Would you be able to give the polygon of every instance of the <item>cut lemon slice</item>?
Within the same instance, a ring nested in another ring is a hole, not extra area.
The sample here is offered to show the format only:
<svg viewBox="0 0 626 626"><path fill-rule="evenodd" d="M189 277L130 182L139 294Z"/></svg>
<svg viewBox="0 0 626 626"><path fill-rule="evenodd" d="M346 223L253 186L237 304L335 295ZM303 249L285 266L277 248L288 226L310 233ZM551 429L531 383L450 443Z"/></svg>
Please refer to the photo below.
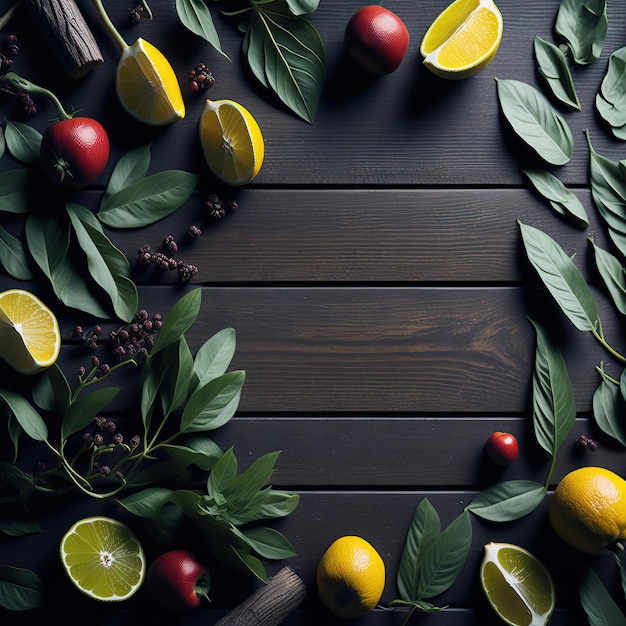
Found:
<svg viewBox="0 0 626 626"><path fill-rule="evenodd" d="M450 79L461 79L474 75L486 67L496 54L501 41L503 30L503 20L499 10L492 0L455 0L436 18L423 37L420 48L420 52L424 58L424 65L436 75Z"/></svg>
<svg viewBox="0 0 626 626"><path fill-rule="evenodd" d="M0 356L18 371L27 374L33 374L53 364L59 355L61 343L61 335L56 317L44 303L32 293L19 289L11 289L0 293Z"/></svg>
<svg viewBox="0 0 626 626"><path fill-rule="evenodd" d="M60 546L60 556L66 572L73 584L83 593L89 597L103 601L121 601L129 598L139 589L145 579L146 569L146 561L142 546L131 530L120 521L100 516L82 519L75 523L62 538Z"/></svg>
<svg viewBox="0 0 626 626"><path fill-rule="evenodd" d="M254 179L260 170L264 157L264 140L258 123L246 108L232 100L221 100L215 101L207 100L200 118L199 128L200 140L205 158L210 169L216 177L227 184L235 186L245 185Z"/></svg>
<svg viewBox="0 0 626 626"><path fill-rule="evenodd" d="M551 576L543 564L532 554L523 548L512 544L491 542L484 546L484 556L480 570L481 585L489 602L494 610L503 621L511 626L543 626L547 623L555 608L555 587Z"/></svg>
<svg viewBox="0 0 626 626"><path fill-rule="evenodd" d="M169 124L183 118L186 114L182 93L175 73L169 62L159 50L146 40L139 38L134 44L122 48L116 76L116 90L121 104L130 115L147 124L158 126Z"/></svg>

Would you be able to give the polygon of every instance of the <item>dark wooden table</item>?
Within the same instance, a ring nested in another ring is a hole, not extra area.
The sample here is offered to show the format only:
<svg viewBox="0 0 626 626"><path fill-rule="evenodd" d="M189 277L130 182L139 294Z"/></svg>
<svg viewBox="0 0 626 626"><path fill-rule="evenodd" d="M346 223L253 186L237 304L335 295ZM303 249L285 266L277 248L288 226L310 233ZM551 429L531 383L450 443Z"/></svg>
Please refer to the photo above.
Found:
<svg viewBox="0 0 626 626"><path fill-rule="evenodd" d="M387 577L381 607L355 624L401 624L407 614L385 608L395 597L398 560L414 509L427 496L446 526L481 490L500 480L520 478L542 481L549 461L533 438L530 399L535 337L528 315L546 323L566 358L575 393L579 422L559 454L551 488L569 470L589 463L624 472L624 452L597 433L591 418L591 396L599 380L594 365L609 358L591 337L574 330L541 288L523 253L516 219L543 229L557 239L596 288L606 331L620 345L622 328L589 265L588 236L608 247L607 238L593 207L588 180L588 149L582 129L588 129L596 150L615 161L626 156L624 146L610 137L592 105L610 53L626 42L626 3L609 0L609 31L600 61L572 69L583 111L563 112L575 133L574 157L557 174L580 197L591 219L585 232L561 220L530 188L520 168L539 166L513 137L499 113L494 77L513 78L541 87L532 55L535 34L552 41L558 0L499 0L505 32L495 60L480 75L462 82L442 81L422 68L418 43L446 1L386 2L407 24L412 38L406 59L394 74L373 80L344 59L343 30L361 1L323 0L311 19L323 38L327 56L326 85L313 126L288 113L252 79L240 51L240 33L209 3L229 61L182 30L171 1L151 0L154 20L131 25L124 1L107 0L111 18L131 41L139 35L161 47L181 79L188 109L185 120L159 130L131 121L118 105L113 86L118 48L101 24L90 1L79 2L107 61L101 68L76 81L67 77L22 8L9 27L19 35L21 51L13 70L54 90L67 106L102 121L111 136L110 164L95 186L74 196L82 205L94 208L115 162L126 150L151 143L152 171L175 168L200 174L200 185L189 201L170 217L144 229L106 231L129 258L143 308L165 314L186 288L202 287L202 312L193 330L192 349L223 327L237 330L237 347L233 368L247 371L238 414L213 437L223 449L234 445L242 467L265 452L281 450L272 485L302 495L295 513L274 525L292 541L298 557L267 565L270 573L289 563L308 585L307 599L285 624L339 624L319 603L314 582L316 564L327 546L340 535L357 534L371 542L386 561ZM586 624L570 569L576 556L552 534L544 505L526 518L509 524L489 524L472 517L473 547L460 579L435 602L448 610L414 619L416 624L498 624L480 589L478 574L483 545L491 540L518 543L538 555L553 572L559 597L553 624ZM256 180L245 189L219 188L202 161L196 124L206 96L187 90L186 73L199 62L207 63L217 78L207 97L233 99L245 105L259 121L266 143L266 159ZM1 563L36 569L44 578L52 573L59 590L46 617L87 610L91 623L124 624L158 616L144 590L122 607L94 606L60 581L57 551L61 534L77 518L101 511L120 516L119 505L79 500L44 516L41 535L3 541ZM156 247L168 232L181 239L192 222L203 228L203 235L183 252L200 269L189 285L182 286L173 274L148 271L137 262L137 249L146 243ZM257 584L216 564L213 575L228 592L214 597L213 605L167 623L210 624L248 594ZM483 444L494 430L510 431L520 439L521 455L513 465L500 469L485 458ZM212 224L203 206L211 192L237 201L239 210ZM59 361L69 369L84 360L86 353L68 341ZM609 558L591 560L613 591L617 573ZM42 131L55 113L43 100L29 123ZM67 311L60 319L64 340L83 318ZM594 453L575 446L580 433L596 437L600 445ZM40 287L3 277L2 286ZM6 154L0 162L2 171L19 166ZM30 616L1 613L9 625ZM125 415L137 409L131 401L116 408ZM2 114L17 117L7 106Z"/></svg>

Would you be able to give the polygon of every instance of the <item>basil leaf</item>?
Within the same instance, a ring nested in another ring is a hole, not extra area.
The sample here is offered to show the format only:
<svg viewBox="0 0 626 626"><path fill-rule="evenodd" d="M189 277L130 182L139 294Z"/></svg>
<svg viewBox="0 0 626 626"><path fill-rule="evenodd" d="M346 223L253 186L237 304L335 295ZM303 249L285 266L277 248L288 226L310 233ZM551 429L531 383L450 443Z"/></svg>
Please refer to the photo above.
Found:
<svg viewBox="0 0 626 626"><path fill-rule="evenodd" d="M4 400L26 434L34 440L43 442L47 441L48 435L48 430L45 421L23 396L15 392L5 389L0 389L0 397Z"/></svg>
<svg viewBox="0 0 626 626"><path fill-rule="evenodd" d="M123 155L118 161L111 174L107 187L103 196L103 201L124 188L140 181L145 177L151 161L150 146L146 145L132 150Z"/></svg>
<svg viewBox="0 0 626 626"><path fill-rule="evenodd" d="M68 203L66 207L74 232L82 249L86 255L88 268L91 276L97 285L106 293L112 304L114 312L119 319L129 322L134 316L138 307L138 293L136 287L130 278L130 268L126 256L112 244L110 240L103 232L98 222L88 210L74 203Z"/></svg>
<svg viewBox="0 0 626 626"><path fill-rule="evenodd" d="M552 106L545 96L535 88L528 84L515 80L506 80L496 79L498 96L502 113L516 134L545 161L553 165L563 165L571 159L573 152L573 137L570 129L566 121Z"/></svg>
<svg viewBox="0 0 626 626"><path fill-rule="evenodd" d="M198 386L202 386L221 375L225 373L234 355L236 347L236 337L234 329L228 328L220 331L207 340L198 350L195 355L193 368L195 376L198 378Z"/></svg>
<svg viewBox="0 0 626 626"><path fill-rule="evenodd" d="M7 147L12 156L23 164L29 166L33 166L39 163L40 157L40 150L42 135L34 128L24 123L18 122L7 121L5 131L5 139Z"/></svg>
<svg viewBox="0 0 626 626"><path fill-rule="evenodd" d="M558 243L545 233L534 227L519 222L524 247L529 260L537 272L542 281L563 312L567 316L577 329L584 331L593 331L601 327L596 302L593 295L580 271L565 253Z"/></svg>
<svg viewBox="0 0 626 626"><path fill-rule="evenodd" d="M30 206L27 193L29 172L27 169L15 169L6 172L0 173L0 211L11 213L22 214L30 212Z"/></svg>
<svg viewBox="0 0 626 626"><path fill-rule="evenodd" d="M468 512L464 511L447 526L426 550L421 560L418 576L417 593L417 599L421 600L435 597L446 591L456 580L460 574L468 556L472 541L472 531L471 520Z"/></svg>
<svg viewBox="0 0 626 626"><path fill-rule="evenodd" d="M602 581L589 565L584 565L584 572L579 581L578 588L580 601L589 621L589 626L626 626L626 618L607 590Z"/></svg>
<svg viewBox="0 0 626 626"><path fill-rule="evenodd" d="M79 398L72 402L63 417L61 427L61 439L63 444L69 436L79 431L84 429L92 423L100 412L112 401L119 392L119 388L115 387L103 387Z"/></svg>
<svg viewBox="0 0 626 626"><path fill-rule="evenodd" d="M217 51L228 58L221 48L221 43L210 12L208 8L203 0L176 0L176 9L179 19L184 26L193 33L205 39Z"/></svg>
<svg viewBox="0 0 626 626"><path fill-rule="evenodd" d="M33 275L29 268L28 259L22 241L13 236L0 225L0 264L8 274L19 280L33 280Z"/></svg>
<svg viewBox="0 0 626 626"><path fill-rule="evenodd" d="M568 190L562 182L553 174L545 170L522 170L527 177L537 192L544 197L555 211L569 219L579 228L587 228L589 224L588 218L584 207L579 199L572 191Z"/></svg>
<svg viewBox="0 0 626 626"><path fill-rule="evenodd" d="M544 329L537 323L531 320L536 332L536 342L535 361L533 373L533 425L536 438L541 447L549 454L554 457L560 447L575 425L576 411L573 388L568 373L566 363L557 347L553 344Z"/></svg>
<svg viewBox="0 0 626 626"><path fill-rule="evenodd" d="M43 606L44 590L43 582L37 574L30 570L6 565L0 566L0 606L6 609L14 611L24 611L37 608Z"/></svg>
<svg viewBox="0 0 626 626"><path fill-rule="evenodd" d="M424 553L433 543L441 531L440 518L435 509L427 498L423 498L415 509L405 541L398 568L397 577L397 584L400 596L403 600L410 602L418 598L418 580L421 563Z"/></svg>
<svg viewBox="0 0 626 626"><path fill-rule="evenodd" d="M607 32L608 27L607 10L607 0L561 0L557 14L555 28L556 33L566 42L573 55L575 62L579 64L588 64L597 60L600 56Z"/></svg>
<svg viewBox="0 0 626 626"><path fill-rule="evenodd" d="M236 510L241 508L260 490L270 481L280 451L268 453L263 455L254 460L252 464L241 474L233 478L221 491L228 499L231 506Z"/></svg>
<svg viewBox="0 0 626 626"><path fill-rule="evenodd" d="M624 273L624 268L618 259L609 252L604 250L599 247L590 239L593 251L597 269L611 297L612 301L615 306L622 314L626 315L626 277Z"/></svg>
<svg viewBox="0 0 626 626"><path fill-rule="evenodd" d="M622 445L626 447L626 431L622 423L621 417L626 406L624 399L623 389L626 385L626 381L624 381L624 373L620 378L620 385L617 385L609 379L603 370L599 369L602 379L594 391L592 399L592 407L594 419L599 429L604 433Z"/></svg>
<svg viewBox="0 0 626 626"><path fill-rule="evenodd" d="M232 529L247 542L254 551L264 558L278 560L289 558L297 555L291 543L279 532L273 529L266 527L255 527L242 530Z"/></svg>
<svg viewBox="0 0 626 626"><path fill-rule="evenodd" d="M229 448L221 457L214 467L207 480L207 490L208 496L214 500L218 505L226 502L224 494L231 484L237 475L237 462L232 448Z"/></svg>
<svg viewBox="0 0 626 626"><path fill-rule="evenodd" d="M160 386L159 392L164 415L169 416L185 403L190 388L193 363L193 358L184 335L177 343L170 345L162 355L162 366L167 367L167 372Z"/></svg>
<svg viewBox="0 0 626 626"><path fill-rule="evenodd" d="M545 486L537 482L526 480L512 480L497 483L481 491L466 508L474 514L483 519L495 522L507 522L519 519L533 512L543 500L546 494Z"/></svg>
<svg viewBox="0 0 626 626"><path fill-rule="evenodd" d="M269 87L288 108L305 121L313 123L323 88L325 73L325 52L323 42L316 28L307 20L301 17L284 16L256 4L256 10L247 27L243 42L243 52L253 73L263 86Z"/></svg>
<svg viewBox="0 0 626 626"><path fill-rule="evenodd" d="M539 73L543 76L551 92L560 102L573 109L580 110L581 106L576 92L572 76L565 56L560 48L536 35L534 42L534 51Z"/></svg>
<svg viewBox="0 0 626 626"><path fill-rule="evenodd" d="M123 188L102 200L97 216L100 221L108 226L115 228L135 228L150 225L171 214L186 202L195 188L198 179L197 175L177 170L168 170L153 174Z"/></svg>

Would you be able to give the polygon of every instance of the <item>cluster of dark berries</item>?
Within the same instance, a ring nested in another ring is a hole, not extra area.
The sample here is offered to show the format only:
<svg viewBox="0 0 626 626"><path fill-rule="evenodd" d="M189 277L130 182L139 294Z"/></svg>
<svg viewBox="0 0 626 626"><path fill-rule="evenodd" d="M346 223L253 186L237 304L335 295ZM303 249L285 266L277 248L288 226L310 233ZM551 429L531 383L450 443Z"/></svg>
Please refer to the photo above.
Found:
<svg viewBox="0 0 626 626"><path fill-rule="evenodd" d="M3 36L0 43L0 70L4 72L9 70L15 58L19 52L19 48L17 44L17 39L16 34L10 33Z"/></svg>
<svg viewBox="0 0 626 626"><path fill-rule="evenodd" d="M128 8L128 14L129 20L136 23L141 21L143 14L144 9L142 5L137 6Z"/></svg>
<svg viewBox="0 0 626 626"><path fill-rule="evenodd" d="M576 442L577 446L582 447L586 447L591 451L595 451L598 446L597 442L593 439L590 438L583 434L581 434Z"/></svg>
<svg viewBox="0 0 626 626"><path fill-rule="evenodd" d="M226 216L227 212L235 211L238 207L237 201L230 200L224 205L223 201L215 194L211 194L205 205L209 212L209 215L214 219L220 219Z"/></svg>
<svg viewBox="0 0 626 626"><path fill-rule="evenodd" d="M149 265L155 265L163 270L176 271L183 282L188 282L198 271L197 266L174 257L178 250L178 245L172 235L165 235L160 250L155 251L148 245L141 246L138 251L140 264ZM189 237L196 238L202 233L200 229L193 225L188 228Z"/></svg>
<svg viewBox="0 0 626 626"><path fill-rule="evenodd" d="M198 91L212 87L216 82L214 77L209 68L204 63L199 63L195 68L188 73L189 84L192 91Z"/></svg>

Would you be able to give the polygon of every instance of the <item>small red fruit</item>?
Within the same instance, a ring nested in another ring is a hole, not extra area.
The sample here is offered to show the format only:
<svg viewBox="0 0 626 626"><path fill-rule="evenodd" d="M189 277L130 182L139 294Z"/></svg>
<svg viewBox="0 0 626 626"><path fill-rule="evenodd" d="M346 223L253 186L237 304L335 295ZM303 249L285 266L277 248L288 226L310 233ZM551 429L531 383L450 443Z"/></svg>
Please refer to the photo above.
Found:
<svg viewBox="0 0 626 626"><path fill-rule="evenodd" d="M163 607L176 612L186 612L198 607L203 599L208 600L211 583L210 576L207 568L195 554L189 551L180 549L167 552L156 558L149 567L147 575L148 586L153 596Z"/></svg>
<svg viewBox="0 0 626 626"><path fill-rule="evenodd" d="M368 5L359 9L348 22L344 36L344 45L349 56L370 72L376 75L383 75L392 73L401 63L407 51L410 39L408 29L402 20L394 13L378 5Z"/></svg>
<svg viewBox="0 0 626 626"><path fill-rule="evenodd" d="M54 182L67 188L78 189L85 187L95 180L103 171L108 161L110 148L108 136L101 124L92 118L80 117L71 117L51 124L45 131L42 138L40 153L43 170Z"/></svg>
<svg viewBox="0 0 626 626"><path fill-rule="evenodd" d="M488 439L486 445L486 451L490 458L498 465L507 465L513 462L517 457L519 452L519 448L517 440L512 434L499 431L495 431Z"/></svg>

